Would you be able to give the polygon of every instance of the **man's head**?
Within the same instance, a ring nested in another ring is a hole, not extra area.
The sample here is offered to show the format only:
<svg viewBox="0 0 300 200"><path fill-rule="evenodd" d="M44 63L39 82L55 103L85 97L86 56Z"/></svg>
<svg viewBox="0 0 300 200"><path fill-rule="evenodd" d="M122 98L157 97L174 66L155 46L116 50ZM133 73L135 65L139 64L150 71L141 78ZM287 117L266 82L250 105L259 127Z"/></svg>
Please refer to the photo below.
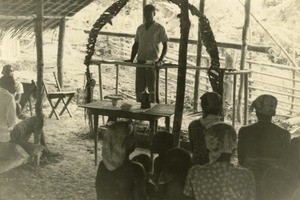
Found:
<svg viewBox="0 0 300 200"><path fill-rule="evenodd" d="M152 141L151 150L152 153L157 153L161 155L164 155L167 151L173 147L173 134L167 131L158 131L154 136Z"/></svg>
<svg viewBox="0 0 300 200"><path fill-rule="evenodd" d="M5 76L13 76L13 67L10 65L5 65L2 70L2 75Z"/></svg>
<svg viewBox="0 0 300 200"><path fill-rule="evenodd" d="M152 22L154 20L155 12L156 9L155 8L152 4L149 4L145 6L143 12L145 21L148 22Z"/></svg>
<svg viewBox="0 0 300 200"><path fill-rule="evenodd" d="M276 114L277 100L274 96L270 95L261 95L255 99L252 103L250 107L250 112L252 112L255 108L256 114L259 120L262 119L270 119Z"/></svg>
<svg viewBox="0 0 300 200"><path fill-rule="evenodd" d="M14 94L16 91L16 83L13 77L11 76L2 76L0 79L0 87L4 88L5 89L11 93L12 94Z"/></svg>
<svg viewBox="0 0 300 200"><path fill-rule="evenodd" d="M214 92L206 92L200 97L201 101L201 107L203 112L203 116L205 116L209 114L218 115L220 115L222 110L222 98L218 93Z"/></svg>

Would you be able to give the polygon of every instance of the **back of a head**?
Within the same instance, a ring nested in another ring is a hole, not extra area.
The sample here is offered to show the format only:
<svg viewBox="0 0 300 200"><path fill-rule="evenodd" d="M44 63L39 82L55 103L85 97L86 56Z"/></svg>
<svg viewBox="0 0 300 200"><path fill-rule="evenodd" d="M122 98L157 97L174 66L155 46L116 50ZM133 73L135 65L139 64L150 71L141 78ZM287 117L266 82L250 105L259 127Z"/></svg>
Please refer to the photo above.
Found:
<svg viewBox="0 0 300 200"><path fill-rule="evenodd" d="M222 122L213 125L208 129L207 129L205 137L206 146L209 151L209 154L210 162L214 162L218 160L222 154L233 154L237 147L237 136L236 132L232 126L228 124Z"/></svg>
<svg viewBox="0 0 300 200"><path fill-rule="evenodd" d="M14 94L16 91L16 83L13 77L11 76L2 76L0 79L0 87L1 87L7 90L12 94Z"/></svg>
<svg viewBox="0 0 300 200"><path fill-rule="evenodd" d="M206 92L200 97L201 101L201 106L203 113L207 115L208 114L220 115L222 110L222 98L218 93L214 92Z"/></svg>
<svg viewBox="0 0 300 200"><path fill-rule="evenodd" d="M140 154L135 156L132 158L132 162L133 161L140 163L144 167L145 171L147 174L150 173L151 167L151 159L149 155L145 154Z"/></svg>
<svg viewBox="0 0 300 200"><path fill-rule="evenodd" d="M167 131L159 131L154 135L151 147L151 152L154 153L163 154L167 152L167 151L173 147L173 134Z"/></svg>
<svg viewBox="0 0 300 200"><path fill-rule="evenodd" d="M104 132L103 142L102 147L102 156L104 164L108 170L113 170L119 167L123 164L124 160L129 158L129 154L133 152L135 148L135 141L134 134L135 130L131 122L123 121L117 121L110 125L108 125L106 132Z"/></svg>
<svg viewBox="0 0 300 200"><path fill-rule="evenodd" d="M12 66L8 64L8 65L3 66L2 73L3 76L10 76L10 75L12 71Z"/></svg>
<svg viewBox="0 0 300 200"><path fill-rule="evenodd" d="M266 170L263 176L262 183L262 196L264 200L284 200L289 199L296 187L295 181L292 174L287 170L281 167L277 166L272 166Z"/></svg>
<svg viewBox="0 0 300 200"><path fill-rule="evenodd" d="M166 155L163 170L167 173L174 175L172 176L177 176L181 182L182 183L184 183L188 172L192 164L192 159L190 153L185 150L181 148L173 148L169 150Z"/></svg>
<svg viewBox="0 0 300 200"><path fill-rule="evenodd" d="M148 5L145 5L143 11L146 12L155 12L156 9L154 5L150 4L146 4Z"/></svg>
<svg viewBox="0 0 300 200"><path fill-rule="evenodd" d="M273 115L274 117L276 113L277 101L276 97L275 97L271 95L266 94L258 96L255 100L254 100L250 106L250 112L251 112L255 109L258 120L268 120L272 118Z"/></svg>

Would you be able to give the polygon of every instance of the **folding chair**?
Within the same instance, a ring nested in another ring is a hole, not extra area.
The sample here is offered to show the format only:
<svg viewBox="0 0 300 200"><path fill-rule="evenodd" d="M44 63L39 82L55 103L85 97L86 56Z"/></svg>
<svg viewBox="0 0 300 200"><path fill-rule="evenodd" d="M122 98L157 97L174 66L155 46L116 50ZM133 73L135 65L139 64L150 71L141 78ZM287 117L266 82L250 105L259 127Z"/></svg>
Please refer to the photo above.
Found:
<svg viewBox="0 0 300 200"><path fill-rule="evenodd" d="M21 112L22 114L28 104L29 108L31 116L33 115L32 110L32 106L31 97L36 98L36 85L34 81L32 79L31 83L28 83L22 82L24 92L21 97L20 103L21 107Z"/></svg>
<svg viewBox="0 0 300 200"><path fill-rule="evenodd" d="M56 116L57 120L59 120L59 116L60 116L67 110L68 113L71 118L73 116L68 108L68 106L74 96L75 96L76 92L77 91L62 91L62 90L56 78L56 76L54 73L56 83L58 90L57 92L49 92L45 83L43 82L44 87L47 98L52 109L51 114L50 112L49 118L51 118L53 114ZM57 114L56 110L57 108L61 101L63 105L63 107L59 114ZM53 100L56 99L56 100L55 104L52 100ZM66 101L65 99L66 97Z"/></svg>

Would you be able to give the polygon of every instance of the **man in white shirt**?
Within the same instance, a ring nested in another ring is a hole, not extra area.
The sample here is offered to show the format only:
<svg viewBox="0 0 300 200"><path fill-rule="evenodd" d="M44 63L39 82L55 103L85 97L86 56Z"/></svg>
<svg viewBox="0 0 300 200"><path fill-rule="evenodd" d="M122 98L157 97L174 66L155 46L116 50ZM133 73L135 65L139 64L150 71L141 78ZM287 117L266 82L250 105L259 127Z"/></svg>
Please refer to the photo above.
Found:
<svg viewBox="0 0 300 200"><path fill-rule="evenodd" d="M21 113L21 107L20 102L22 95L24 92L23 86L21 82L15 80L16 92L15 91L14 95L16 106L16 113L18 117ZM5 65L2 70L2 75L5 76L9 76L14 77L13 68L11 65Z"/></svg>
<svg viewBox="0 0 300 200"><path fill-rule="evenodd" d="M168 37L166 33L165 28L154 20L155 12L155 6L149 4L144 7L144 18L145 22L138 27L136 32L135 41L132 47L131 57L130 60L125 60L128 62L133 62L137 54L137 63L143 64L148 62L155 63L157 67L163 64L163 60L166 54L167 50L167 45ZM136 93L137 101L140 102L141 100L141 95L147 88L150 95L150 101L155 103L156 83L156 74L154 68L145 68L137 67L136 72ZM159 44L162 42L163 48L159 57Z"/></svg>

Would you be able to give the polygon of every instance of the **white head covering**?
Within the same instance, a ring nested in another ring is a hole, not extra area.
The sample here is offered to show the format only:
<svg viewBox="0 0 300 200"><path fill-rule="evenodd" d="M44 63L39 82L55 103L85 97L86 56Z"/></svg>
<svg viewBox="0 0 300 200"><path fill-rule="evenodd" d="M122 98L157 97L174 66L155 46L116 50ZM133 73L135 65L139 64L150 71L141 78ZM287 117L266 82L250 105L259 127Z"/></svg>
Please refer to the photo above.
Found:
<svg viewBox="0 0 300 200"><path fill-rule="evenodd" d="M211 163L217 161L220 156L223 153L228 153L232 154L233 152L237 147L236 140L237 142L237 136L235 131L233 127L227 124L222 122L223 123L218 123L211 126L206 132L205 138L206 144L207 149L209 150L209 158Z"/></svg>

